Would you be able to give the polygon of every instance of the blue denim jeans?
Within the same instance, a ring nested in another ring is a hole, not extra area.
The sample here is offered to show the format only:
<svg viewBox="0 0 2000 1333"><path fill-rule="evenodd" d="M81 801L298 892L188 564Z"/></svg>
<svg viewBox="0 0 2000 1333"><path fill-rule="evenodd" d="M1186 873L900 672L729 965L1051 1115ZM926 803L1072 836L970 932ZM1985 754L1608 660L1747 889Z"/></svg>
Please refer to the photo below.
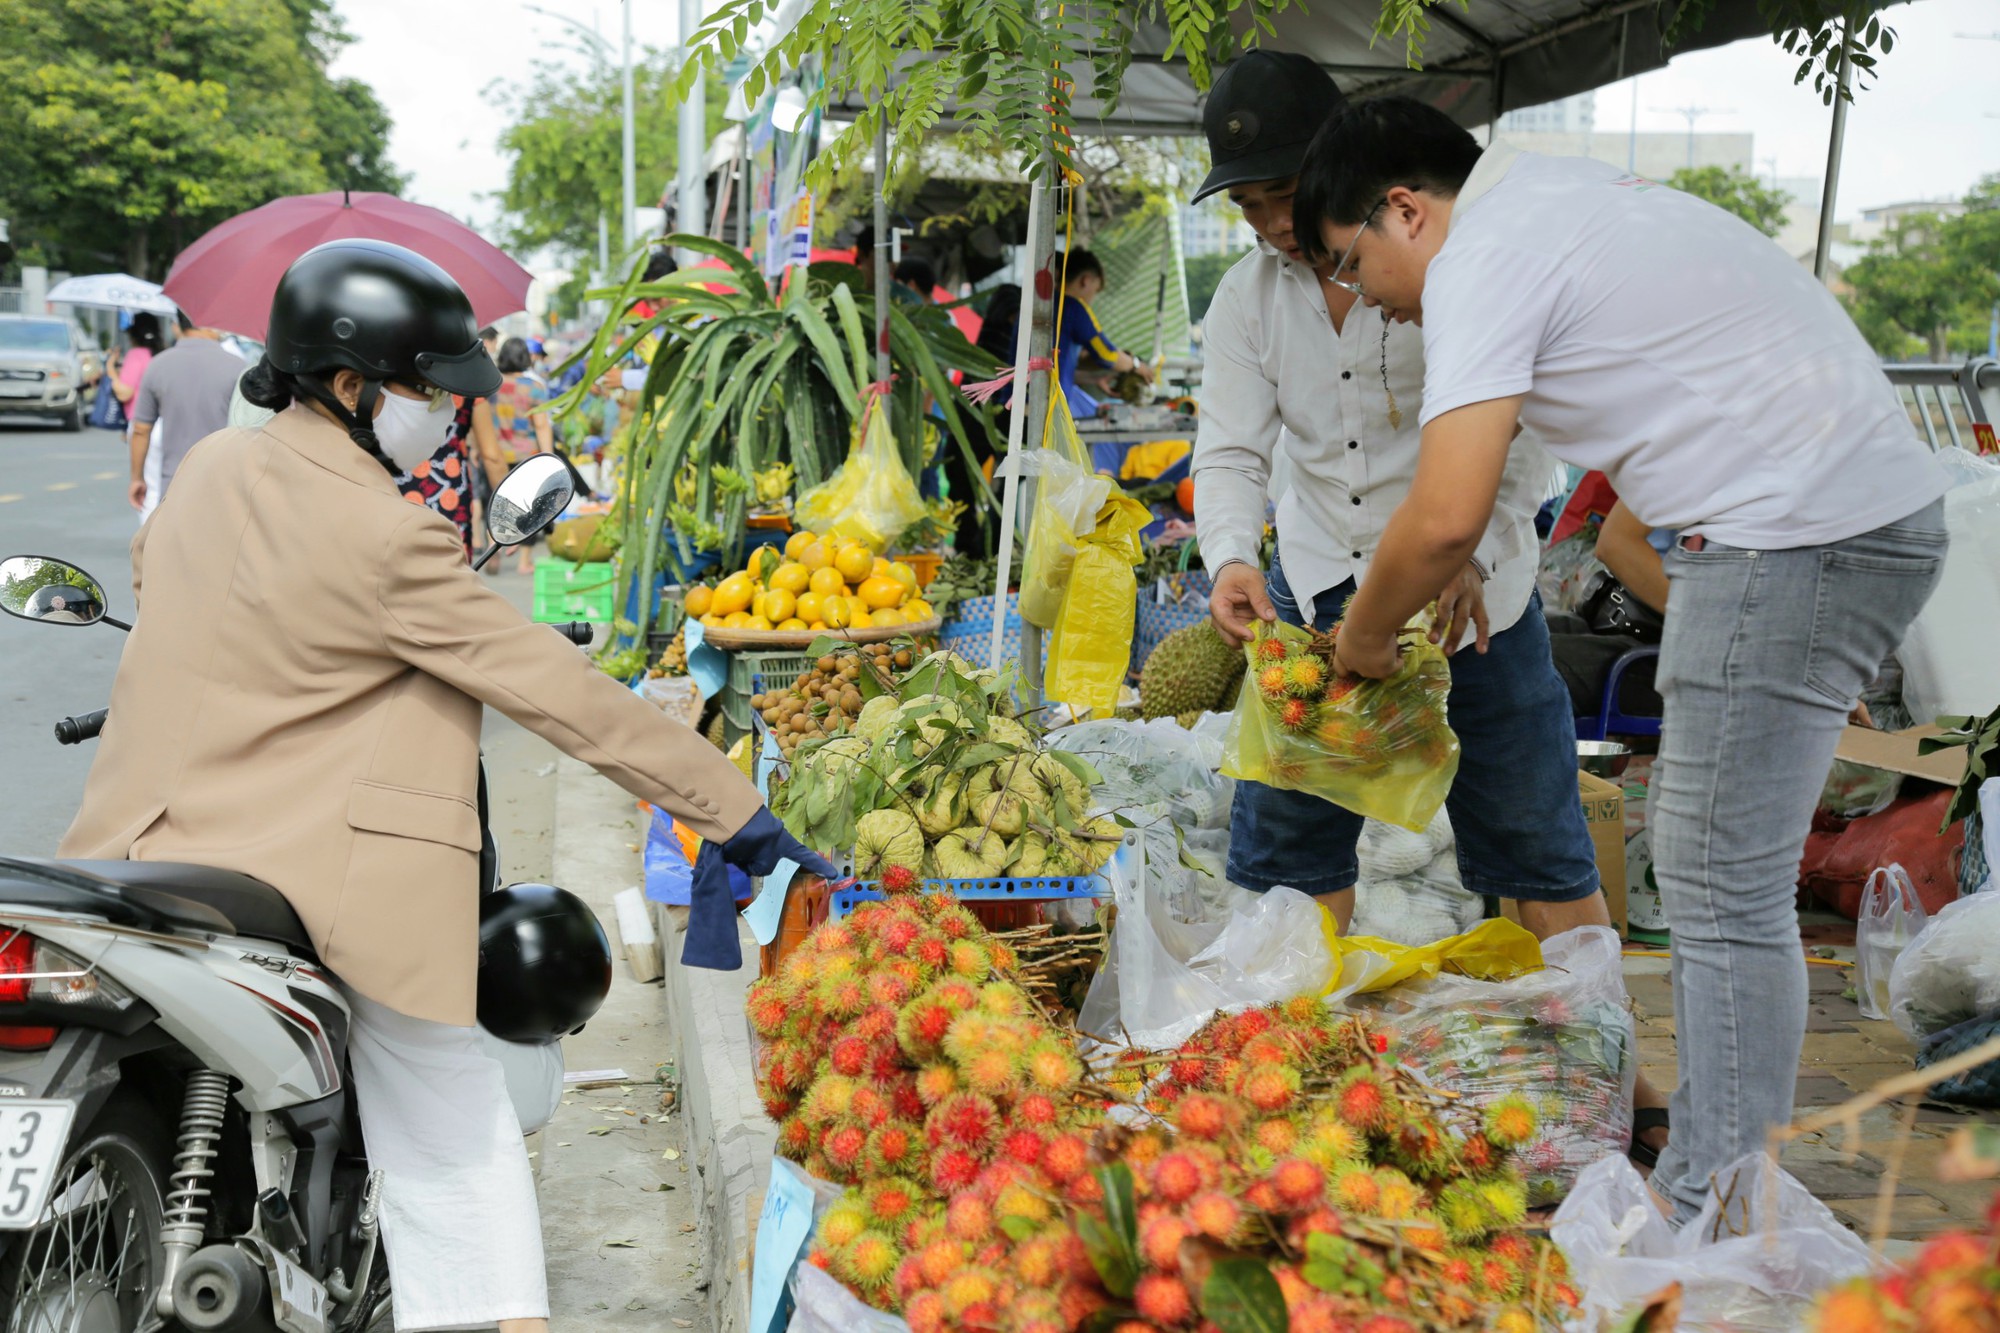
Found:
<svg viewBox="0 0 2000 1333"><path fill-rule="evenodd" d="M1848 712L1932 593L1947 545L1941 501L1898 522L1837 543L1786 550L1753 551L1710 542L1698 552L1676 547L1665 558L1672 594L1656 681L1665 705L1660 755L1650 792L1654 866L1671 932L1679 1080L1672 1099L1673 1138L1651 1180L1686 1220L1698 1209L1713 1175L1744 1155L1764 1148L1769 1128L1790 1121L1806 1018L1808 982L1794 903L1798 870L1813 811Z"/></svg>
<svg viewBox="0 0 2000 1333"><path fill-rule="evenodd" d="M1452 656L1448 717L1462 747L1459 768L1447 801L1463 882L1475 894L1563 903L1588 897L1601 889L1592 845L1578 792L1574 721L1566 688L1555 670L1538 594L1515 625L1491 637L1487 654L1465 647ZM1362 817L1311 795L1240 780L1234 798L1227 874L1234 883L1261 893L1282 884L1317 895L1355 886ZM1296 626L1305 623L1280 566L1274 563L1266 589L1280 617ZM1333 625L1356 588L1352 580L1314 599L1316 630Z"/></svg>

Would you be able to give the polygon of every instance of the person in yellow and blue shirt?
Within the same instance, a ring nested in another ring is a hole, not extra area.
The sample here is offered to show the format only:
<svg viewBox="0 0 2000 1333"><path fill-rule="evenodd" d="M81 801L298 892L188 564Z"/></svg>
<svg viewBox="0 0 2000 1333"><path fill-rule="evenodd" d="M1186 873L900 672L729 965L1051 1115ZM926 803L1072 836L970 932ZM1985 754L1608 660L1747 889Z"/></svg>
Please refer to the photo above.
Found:
<svg viewBox="0 0 2000 1333"><path fill-rule="evenodd" d="M1080 364L1092 368L1101 366L1119 372L1134 370L1150 381L1153 368L1138 362L1134 356L1117 348L1105 333L1089 303L1106 288L1103 266L1096 256L1087 249L1076 249L1063 255L1063 292L1056 346L1058 376L1072 416L1080 421L1097 415L1098 401L1078 387L1075 377Z"/></svg>

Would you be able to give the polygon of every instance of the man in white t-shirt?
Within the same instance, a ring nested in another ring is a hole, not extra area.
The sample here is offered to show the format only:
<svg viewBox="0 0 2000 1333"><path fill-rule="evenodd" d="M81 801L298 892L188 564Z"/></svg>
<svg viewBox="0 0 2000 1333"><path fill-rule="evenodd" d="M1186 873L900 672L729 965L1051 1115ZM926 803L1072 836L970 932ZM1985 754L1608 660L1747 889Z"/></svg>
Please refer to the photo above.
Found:
<svg viewBox="0 0 2000 1333"><path fill-rule="evenodd" d="M1654 865L1673 935L1680 1080L1672 1103L1674 1131L1653 1181L1684 1218L1697 1210L1713 1173L1764 1145L1767 1128L1790 1119L1808 992L1794 905L1796 873L1811 815L1847 714L1935 586L1946 543L1940 500L1948 479L1914 434L1876 359L1833 297L1766 237L1713 205L1596 162L1486 149L1434 108L1403 98L1349 106L1317 136L1302 171L1294 218L1306 252L1393 320L1421 325L1426 358L1421 456L1409 498L1389 523L1341 636L1335 665L1362 676L1384 676L1396 665L1395 628L1453 578L1486 529L1517 429L1531 429L1562 460L1605 473L1636 517L1682 533L1666 561L1671 600L1657 681L1666 712L1652 798Z"/></svg>

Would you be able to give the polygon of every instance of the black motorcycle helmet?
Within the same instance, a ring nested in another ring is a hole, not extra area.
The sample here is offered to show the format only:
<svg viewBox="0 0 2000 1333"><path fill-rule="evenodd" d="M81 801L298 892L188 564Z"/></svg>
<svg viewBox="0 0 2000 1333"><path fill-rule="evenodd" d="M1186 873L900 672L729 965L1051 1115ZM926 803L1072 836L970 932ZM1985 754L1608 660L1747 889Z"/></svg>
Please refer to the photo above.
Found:
<svg viewBox="0 0 2000 1333"><path fill-rule="evenodd" d="M25 614L30 618L70 623L87 624L102 618L105 608L90 590L69 584L51 584L38 589L26 599Z"/></svg>
<svg viewBox="0 0 2000 1333"><path fill-rule="evenodd" d="M514 1042L546 1042L578 1029L594 1015L608 994L612 976L612 956L606 933L589 907L567 890L543 884L517 883L485 895L481 899L477 1012L480 1025L497 1037Z"/></svg>
<svg viewBox="0 0 2000 1333"><path fill-rule="evenodd" d="M387 242L356 238L331 241L312 248L293 262L279 282L268 323L265 360L286 386L330 409L360 447L382 458L371 425L385 381L421 384L466 397L484 397L499 387L501 377L478 336L481 327L463 290L442 268L412 250ZM331 392L329 378L340 369L356 370L366 382L355 411L350 412Z"/></svg>

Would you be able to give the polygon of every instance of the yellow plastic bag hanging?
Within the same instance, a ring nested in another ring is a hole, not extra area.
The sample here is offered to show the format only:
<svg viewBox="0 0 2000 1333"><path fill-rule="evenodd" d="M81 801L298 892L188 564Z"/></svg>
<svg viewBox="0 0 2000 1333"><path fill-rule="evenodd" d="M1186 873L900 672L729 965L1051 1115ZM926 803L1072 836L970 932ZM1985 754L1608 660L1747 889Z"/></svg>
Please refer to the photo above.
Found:
<svg viewBox="0 0 2000 1333"><path fill-rule="evenodd" d="M1050 699L1079 709L1114 710L1132 657L1137 595L1135 566L1145 558L1139 535L1153 517L1145 505L1122 494L1111 497L1096 513L1091 533L1079 541L1050 642L1044 689Z"/></svg>
<svg viewBox="0 0 2000 1333"><path fill-rule="evenodd" d="M1472 930L1422 946L1407 946L1374 937L1338 935L1330 911L1323 916L1322 929L1336 963L1333 976L1322 993L1346 995L1379 991L1414 978L1429 978L1445 973L1490 981L1503 981L1544 968L1539 939L1517 923L1504 919L1487 920Z"/></svg>
<svg viewBox="0 0 2000 1333"><path fill-rule="evenodd" d="M901 462L881 396L871 394L848 459L824 482L799 498L794 514L798 525L815 532L837 534L864 543L879 554L925 515L925 507L917 485Z"/></svg>
<svg viewBox="0 0 2000 1333"><path fill-rule="evenodd" d="M1421 832L1442 804L1456 774L1460 746L1446 721L1446 700L1451 684L1448 659L1419 627L1407 627L1400 636L1401 662L1395 674L1380 680L1338 679L1306 630L1281 622L1257 626L1245 650L1249 665L1225 744L1222 774L1309 793L1367 817Z"/></svg>
<svg viewBox="0 0 2000 1333"><path fill-rule="evenodd" d="M1022 474L1037 478L1019 595L1019 611L1025 622L1050 630L1056 626L1081 538L1090 532L1115 483L1094 473L1063 398L1055 395L1050 437L1043 449L1027 453L1018 461Z"/></svg>

